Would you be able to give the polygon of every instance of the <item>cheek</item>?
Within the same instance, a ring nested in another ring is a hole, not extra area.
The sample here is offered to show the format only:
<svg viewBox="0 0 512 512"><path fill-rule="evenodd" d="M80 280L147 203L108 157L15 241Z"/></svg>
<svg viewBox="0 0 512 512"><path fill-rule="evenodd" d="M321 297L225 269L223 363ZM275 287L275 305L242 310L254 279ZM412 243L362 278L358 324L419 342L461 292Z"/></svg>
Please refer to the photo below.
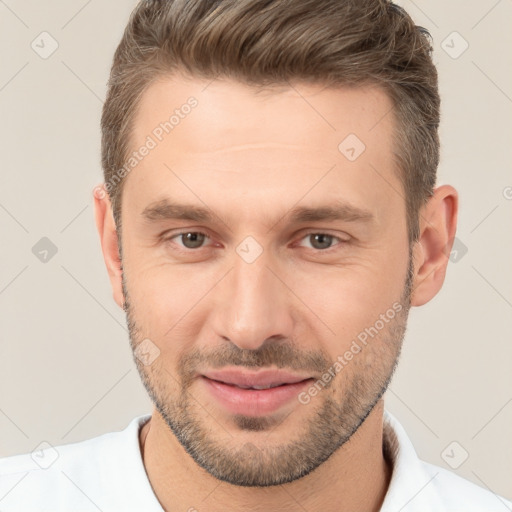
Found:
<svg viewBox="0 0 512 512"><path fill-rule="evenodd" d="M125 264L125 276L129 299L135 319L147 337L157 340L173 340L173 344L183 337L193 336L199 331L201 324L202 306L204 299L218 280L218 276L208 270L194 268L190 265L187 269L169 263L157 264L144 257L134 258L135 252L131 257Z"/></svg>
<svg viewBox="0 0 512 512"><path fill-rule="evenodd" d="M307 316L310 330L314 331L317 337L329 344L328 351L336 356L346 350L357 336L366 329L372 327L389 309L394 314L393 305L400 301L405 280L407 261L399 264L385 261L385 257L381 258L375 258L365 263L345 268L331 268L327 271L320 269L317 273L304 272L297 276L294 291L304 302L307 307L304 311Z"/></svg>

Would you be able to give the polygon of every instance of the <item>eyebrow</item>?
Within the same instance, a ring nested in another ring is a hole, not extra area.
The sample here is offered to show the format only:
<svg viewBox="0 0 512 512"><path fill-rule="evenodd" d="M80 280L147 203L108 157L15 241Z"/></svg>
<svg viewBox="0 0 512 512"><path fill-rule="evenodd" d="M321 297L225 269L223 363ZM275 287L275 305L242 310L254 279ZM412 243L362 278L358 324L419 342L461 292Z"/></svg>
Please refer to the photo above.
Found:
<svg viewBox="0 0 512 512"><path fill-rule="evenodd" d="M267 224L273 226L286 217L291 224L306 222L329 221L361 222L369 223L375 220L373 213L366 209L360 208L346 202L339 201L335 203L316 207L297 206L293 208L276 222L268 222ZM141 214L143 218L150 222L166 220L183 220L201 222L214 222L216 216L209 208L200 206L172 202L167 199L163 199L149 205L143 210Z"/></svg>
<svg viewBox="0 0 512 512"><path fill-rule="evenodd" d="M164 199L157 202L152 203L145 208L141 214L146 220L153 221L176 219L195 221L210 221L213 219L213 215L209 209L193 205L173 203L166 199Z"/></svg>

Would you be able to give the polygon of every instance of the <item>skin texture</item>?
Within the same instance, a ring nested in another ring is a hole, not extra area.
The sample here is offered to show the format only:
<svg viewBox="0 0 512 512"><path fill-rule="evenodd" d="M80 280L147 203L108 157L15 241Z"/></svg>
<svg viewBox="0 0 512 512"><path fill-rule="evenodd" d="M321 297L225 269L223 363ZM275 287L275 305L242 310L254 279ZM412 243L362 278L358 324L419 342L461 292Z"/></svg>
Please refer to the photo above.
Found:
<svg viewBox="0 0 512 512"><path fill-rule="evenodd" d="M427 303L441 289L456 225L458 193L448 185L440 186L420 213L420 239L411 249L408 245L404 195L393 161L391 139L394 121L388 96L379 88L331 89L299 83L272 93L258 94L247 86L228 80L203 81L168 76L151 85L142 98L134 125L132 147L139 148L158 125L193 95L198 103L127 176L122 199L122 265L118 255L119 243L108 196L95 196L96 220L115 301L126 310L132 350L147 338L160 353L149 366L134 358L143 382L155 405L152 418L140 433L145 468L156 495L165 510L236 511L290 511L299 509L331 511L380 510L392 471L382 452L383 395L397 362L410 307ZM383 313L388 319L370 340L307 405L295 399L266 416L234 415L225 410L210 394L200 377L201 372L231 364L247 369L280 367L317 379L343 355L362 331L376 324ZM289 213L296 206L321 207L339 201L370 212L371 220L331 220L290 222ZM150 221L141 214L149 205L164 199L208 208L215 216L210 222L173 219ZM366 147L363 153L352 162L337 149L348 134L356 134ZM236 248L250 235L263 251L252 263L246 262ZM208 235L193 246L177 232L202 232ZM394 307L399 310L391 320L386 312ZM322 232L334 238L314 238Z"/></svg>

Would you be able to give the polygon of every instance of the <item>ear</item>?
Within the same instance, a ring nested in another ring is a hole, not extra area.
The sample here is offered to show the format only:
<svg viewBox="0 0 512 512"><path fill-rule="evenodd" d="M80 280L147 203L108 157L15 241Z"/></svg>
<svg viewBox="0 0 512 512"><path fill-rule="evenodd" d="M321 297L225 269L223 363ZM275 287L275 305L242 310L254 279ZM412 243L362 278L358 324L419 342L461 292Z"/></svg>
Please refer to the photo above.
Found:
<svg viewBox="0 0 512 512"><path fill-rule="evenodd" d="M100 239L104 259L111 284L115 302L123 309L124 299L122 288L122 278L121 261L119 255L119 249L117 233L111 205L110 198L102 185L95 187L93 192L94 198L95 220Z"/></svg>
<svg viewBox="0 0 512 512"><path fill-rule="evenodd" d="M413 250L415 274L411 302L411 306L420 306L431 300L439 291L443 284L451 250L455 236L458 210L458 193L452 186L444 185L435 189L433 196L421 210L419 218L420 234Z"/></svg>

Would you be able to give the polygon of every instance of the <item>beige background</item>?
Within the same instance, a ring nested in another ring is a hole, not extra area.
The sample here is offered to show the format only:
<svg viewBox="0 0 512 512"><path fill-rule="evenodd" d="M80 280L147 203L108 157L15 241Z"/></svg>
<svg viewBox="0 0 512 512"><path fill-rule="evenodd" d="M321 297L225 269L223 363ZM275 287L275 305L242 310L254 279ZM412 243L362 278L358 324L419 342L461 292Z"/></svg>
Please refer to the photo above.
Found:
<svg viewBox="0 0 512 512"><path fill-rule="evenodd" d="M99 119L112 57L134 1L62 0L52 2L0 0L1 65L0 70L1 141L0 200L1 239L0 244L0 456L32 451L43 439L56 446L124 428L131 418L150 411L150 404L132 361L123 312L114 304L94 225L91 189L101 180ZM459 250L456 260L450 264L444 289L431 303L412 312L400 368L387 394L387 407L405 426L422 459L449 468L441 454L451 443L446 460L458 462L467 450L469 456L455 472L483 486L512 499L512 380L511 363L512 291L512 177L511 172L512 76L510 63L512 2L491 0L473 1L419 0L402 2L418 24L427 27L433 34L443 103L441 182L453 184L460 192ZM44 264L31 251L41 237L48 237L59 251ZM32 41L39 52L51 51L52 37L59 48L45 59L31 48Z"/></svg>

